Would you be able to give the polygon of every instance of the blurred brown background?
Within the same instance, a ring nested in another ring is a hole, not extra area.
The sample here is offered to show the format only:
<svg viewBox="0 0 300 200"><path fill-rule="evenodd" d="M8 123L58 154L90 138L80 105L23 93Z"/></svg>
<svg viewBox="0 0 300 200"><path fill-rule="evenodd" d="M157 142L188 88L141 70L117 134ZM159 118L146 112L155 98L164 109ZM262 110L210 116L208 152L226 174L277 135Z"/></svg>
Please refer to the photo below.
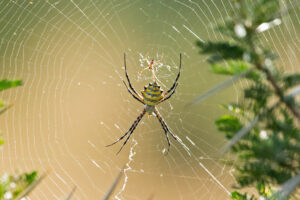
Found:
<svg viewBox="0 0 300 200"><path fill-rule="evenodd" d="M50 170L50 174L30 196L30 199L61 199L67 196L73 186L78 186L73 199L102 199L123 165L126 164L126 181L122 179L115 193L119 199L146 199L153 195L155 199L228 199L228 194L234 181L231 169L218 159L219 150L226 141L222 134L218 133L213 121L224 112L218 105L231 101L239 100L238 88L245 86L247 82L239 82L199 104L187 109L185 105L205 91L222 82L226 77L211 74L204 57L200 56L195 45L197 38L203 40L218 40L224 38L213 27L218 23L222 23L230 15L232 4L230 0L212 1L208 0L194 1L160 1L156 0L112 1L76 0L70 1L6 0L0 2L0 77L12 79L21 78L25 84L21 87L3 92L1 98L14 104L13 108L1 116L0 125L5 144L0 152L0 174L28 171L36 169L41 173ZM129 75L136 90L140 91L151 79L150 71L138 74L148 64L139 62L142 56L161 60L163 66L159 67L156 75L163 84L163 89L170 87L178 73L179 53L183 53L183 68L176 93L169 101L157 106L169 126L183 141L190 148L191 156L178 143L171 139L172 145L167 157L162 152L167 146L163 130L156 117L144 118L135 131L131 139L117 157L115 154L123 143L107 148L103 147L113 142L127 130L142 110L143 106L133 99L127 91L122 82L124 78L123 56L126 51ZM284 17L283 24L262 34L262 42L272 47L279 55L281 68L292 72L300 69L299 28L299 9L296 5L291 7L291 12ZM289 3L294 3L286 1L283 6Z"/></svg>

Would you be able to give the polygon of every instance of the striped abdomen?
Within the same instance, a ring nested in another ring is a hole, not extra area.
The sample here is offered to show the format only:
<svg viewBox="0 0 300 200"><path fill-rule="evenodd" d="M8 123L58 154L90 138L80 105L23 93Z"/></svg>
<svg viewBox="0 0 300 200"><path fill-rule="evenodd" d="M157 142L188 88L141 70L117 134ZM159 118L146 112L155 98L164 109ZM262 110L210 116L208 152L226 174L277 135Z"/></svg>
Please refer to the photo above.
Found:
<svg viewBox="0 0 300 200"><path fill-rule="evenodd" d="M144 87L144 90L142 91L141 92L144 99L145 103L151 106L153 106L157 104L163 97L162 95L163 91L161 90L159 85L155 82L153 84L149 83L149 85Z"/></svg>

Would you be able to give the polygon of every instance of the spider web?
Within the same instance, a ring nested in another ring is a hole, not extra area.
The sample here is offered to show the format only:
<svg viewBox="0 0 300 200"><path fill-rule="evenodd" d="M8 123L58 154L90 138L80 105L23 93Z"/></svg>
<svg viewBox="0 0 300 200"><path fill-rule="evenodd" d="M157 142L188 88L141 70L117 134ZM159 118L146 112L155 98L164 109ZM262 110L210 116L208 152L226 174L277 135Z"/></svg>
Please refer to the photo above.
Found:
<svg viewBox="0 0 300 200"><path fill-rule="evenodd" d="M205 91L222 82L226 78L211 74L204 57L200 56L195 45L195 40L218 40L224 38L214 28L215 24L224 22L233 6L230 0L212 1L208 0L194 1L177 0L173 1L111 0L104 1L84 0L43 1L33 0L5 0L0 2L0 34L1 78L22 79L25 86L3 92L1 97L15 106L2 116L1 127L6 144L0 152L1 174L19 171L28 171L36 169L41 173L50 171L47 177L27 199L61 199L67 196L73 187L78 187L72 199L98 199L104 197L123 165L126 172L114 193L114 199L182 199L230 199L231 184L234 184L233 169L225 165L223 160L218 157L221 148L226 142L223 135L217 131L213 121L225 112L217 106L227 102L239 100L238 88L243 87L246 82L238 82L229 88L188 109L185 105ZM167 124L189 149L189 152L179 143L170 138L171 144L170 152L166 155L167 144L163 130L155 117L144 117L133 134L130 140L119 155L115 155L123 142L105 149L105 145L110 144L124 134L143 109L143 105L132 98L122 83L125 78L123 63L123 52L127 53L127 66L130 80L138 92L153 79L149 69L141 74L141 70L149 65L151 59L160 60L154 67L156 76L163 89L167 90L172 84L178 72L179 52L183 55L182 72L175 95L169 100L157 106ZM282 6L291 5L291 12L285 16L281 25L263 33L263 40L277 52L284 68L292 72L299 69L299 15L299 10L294 1L288 0Z"/></svg>

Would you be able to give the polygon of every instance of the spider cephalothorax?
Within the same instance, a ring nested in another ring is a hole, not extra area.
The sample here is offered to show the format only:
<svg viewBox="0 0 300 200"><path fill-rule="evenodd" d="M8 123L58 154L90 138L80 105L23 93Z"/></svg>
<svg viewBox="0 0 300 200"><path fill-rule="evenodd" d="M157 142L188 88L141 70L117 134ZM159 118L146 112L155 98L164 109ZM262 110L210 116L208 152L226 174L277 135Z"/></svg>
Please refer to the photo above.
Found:
<svg viewBox="0 0 300 200"><path fill-rule="evenodd" d="M115 144L120 141L126 136L128 135L128 136L118 152L117 151L117 155L122 149L128 141L130 137L140 121L146 113L149 115L155 114L161 124L165 134L168 144L168 150L169 152L170 143L168 135L168 133L176 140L178 140L177 136L173 134L163 119L155 106L158 104L163 102L171 97L175 92L176 88L178 84L177 82L179 78L180 74L181 66L181 53L180 55L180 59L179 72L175 80L175 81L169 90L165 92L164 91L160 89L160 87L156 81L155 81L147 86L145 86L143 91L141 91L142 96L136 92L136 91L132 86L127 73L126 62L126 56L124 53L124 59L125 75L127 79L129 87L128 89L128 87L124 80L123 81L123 82L126 87L128 91L136 100L145 105L145 106L142 112L133 123L132 125L127 132L116 141L113 143L106 146L110 146ZM152 70L153 60L148 68Z"/></svg>

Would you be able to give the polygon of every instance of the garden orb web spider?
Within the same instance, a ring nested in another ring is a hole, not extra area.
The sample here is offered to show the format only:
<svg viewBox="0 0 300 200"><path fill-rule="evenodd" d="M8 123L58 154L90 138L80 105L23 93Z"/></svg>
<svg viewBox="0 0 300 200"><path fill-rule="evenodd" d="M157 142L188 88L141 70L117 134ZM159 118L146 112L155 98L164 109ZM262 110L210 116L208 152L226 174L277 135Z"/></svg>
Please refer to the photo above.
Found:
<svg viewBox="0 0 300 200"><path fill-rule="evenodd" d="M181 53L180 58L179 71L177 76L173 84L170 89L165 92L163 91L155 80L147 86L144 86L144 90L140 92L142 95L138 94L131 84L127 71L126 64L126 55L124 52L124 59L125 75L127 79L129 88L123 79L123 82L126 87L128 91L133 97L135 99L141 103L145 106L141 113L133 123L127 132L123 135L116 141L110 144L105 147L111 146L117 143L127 136L125 141L117 153L118 154L126 144L130 138L135 129L145 114L151 115L154 114L158 119L164 131L168 144L168 148L167 152L169 152L170 144L168 133L177 141L178 141L177 135L174 135L164 120L155 106L167 100L174 94L178 84L177 82L180 76L181 70ZM152 61L150 66L152 69Z"/></svg>

